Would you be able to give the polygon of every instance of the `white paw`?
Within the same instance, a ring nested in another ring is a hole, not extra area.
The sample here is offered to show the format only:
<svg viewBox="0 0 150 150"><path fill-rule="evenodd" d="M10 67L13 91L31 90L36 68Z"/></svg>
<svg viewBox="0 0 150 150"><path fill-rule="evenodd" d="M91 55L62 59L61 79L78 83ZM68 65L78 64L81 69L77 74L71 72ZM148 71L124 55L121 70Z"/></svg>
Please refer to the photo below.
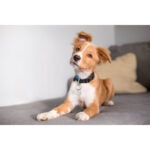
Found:
<svg viewBox="0 0 150 150"><path fill-rule="evenodd" d="M59 114L54 110L51 111L43 113L37 115L37 120L39 121L43 121L53 119L59 116Z"/></svg>
<svg viewBox="0 0 150 150"><path fill-rule="evenodd" d="M114 104L115 103L111 100L109 101L104 103L104 105L109 106L113 106Z"/></svg>
<svg viewBox="0 0 150 150"><path fill-rule="evenodd" d="M88 120L89 120L89 116L84 112L80 112L76 114L75 118L78 120L83 120L81 121Z"/></svg>

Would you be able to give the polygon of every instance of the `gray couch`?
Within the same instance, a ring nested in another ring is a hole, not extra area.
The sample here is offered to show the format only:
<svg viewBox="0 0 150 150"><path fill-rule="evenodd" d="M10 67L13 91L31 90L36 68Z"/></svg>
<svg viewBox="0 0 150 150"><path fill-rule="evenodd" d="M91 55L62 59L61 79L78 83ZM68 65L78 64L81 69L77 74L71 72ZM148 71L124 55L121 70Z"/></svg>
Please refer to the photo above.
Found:
<svg viewBox="0 0 150 150"><path fill-rule="evenodd" d="M83 110L79 107L78 107L70 113L68 114L53 120L42 122L40 122L36 121L35 117L38 113L46 111L48 111L54 107L60 104L64 101L64 97L51 100L42 101L28 104L21 105L8 107L0 107L0 124L27 124L50 125L54 124L61 125L59 124L87 125L128 125L126 124L132 125L130 124L143 125L150 124L150 92L143 94L128 94L116 95L113 99L116 105L112 107L104 106L101 107L101 113L89 120L84 122L82 121L78 121L74 119L75 113L76 113ZM148 43L142 43L128 44L120 46L112 46L110 47L111 53L113 59L123 54L130 52L132 52L136 54L138 63L137 73L138 77L138 81L150 90L150 42L146 42Z"/></svg>
<svg viewBox="0 0 150 150"><path fill-rule="evenodd" d="M136 54L137 58L137 81L139 82L146 87L147 87L148 90L150 90L150 42L145 42L141 43L127 44L126 45L118 46L112 46L109 48L111 51L111 55L113 59L117 57L118 56L122 55L126 53L131 52L135 54Z"/></svg>

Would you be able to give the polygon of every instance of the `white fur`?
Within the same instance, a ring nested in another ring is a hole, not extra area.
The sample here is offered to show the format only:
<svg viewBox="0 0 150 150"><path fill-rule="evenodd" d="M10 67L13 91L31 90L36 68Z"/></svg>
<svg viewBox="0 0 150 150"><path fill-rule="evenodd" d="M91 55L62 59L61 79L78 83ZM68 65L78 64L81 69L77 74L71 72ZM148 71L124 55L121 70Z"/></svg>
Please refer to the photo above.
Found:
<svg viewBox="0 0 150 150"><path fill-rule="evenodd" d="M86 84L81 84L81 90L80 101L83 101L87 107L94 101L95 93L95 88L91 85L88 83L84 83Z"/></svg>
<svg viewBox="0 0 150 150"><path fill-rule="evenodd" d="M40 120L38 121L43 120L48 120L53 119L59 116L59 114L54 110L51 111L43 113L37 115L37 120Z"/></svg>
<svg viewBox="0 0 150 150"><path fill-rule="evenodd" d="M64 115L66 113L62 112L61 111L61 115Z"/></svg>
<svg viewBox="0 0 150 150"><path fill-rule="evenodd" d="M72 82L70 89L68 93L68 96L70 100L73 104L73 108L74 107L79 104L79 100L84 102L86 105L88 107L90 103L94 100L95 90L96 89L89 84L90 83L85 83L85 84L83 83L79 86L81 86L81 94L79 95L75 94L78 92L75 92L76 88L76 86L78 86L77 82ZM82 71L78 69L80 68L76 67L75 70L76 75L77 75L81 78L79 79L83 79L88 78L91 73L91 71ZM77 52L76 54L78 54L81 58L81 60L77 63L80 64L80 62L82 59L82 54L87 48L90 44L89 42L81 52Z"/></svg>
<svg viewBox="0 0 150 150"><path fill-rule="evenodd" d="M114 101L109 101L109 105L111 106L114 105Z"/></svg>
<svg viewBox="0 0 150 150"><path fill-rule="evenodd" d="M73 81L70 88L68 95L69 100L72 102L73 107L74 107L79 104L79 100L85 103L86 107L87 107L93 102L95 94L95 88L91 85L88 83L83 84L85 83L83 83L79 86L81 86L81 94L79 94L79 95L74 92L76 90L77 82L75 82Z"/></svg>
<svg viewBox="0 0 150 150"><path fill-rule="evenodd" d="M110 101L104 103L104 105L109 106L113 106L114 105L114 101L110 100Z"/></svg>
<svg viewBox="0 0 150 150"><path fill-rule="evenodd" d="M83 120L81 121L89 120L89 116L84 112L80 112L76 114L75 118L78 120Z"/></svg>
<svg viewBox="0 0 150 150"><path fill-rule="evenodd" d="M79 96L73 92L75 91L73 90L76 90L77 83L73 82L72 83L70 89L68 93L68 97L72 104L73 108L79 104Z"/></svg>
<svg viewBox="0 0 150 150"><path fill-rule="evenodd" d="M69 109L68 107L68 113L71 111L70 107Z"/></svg>

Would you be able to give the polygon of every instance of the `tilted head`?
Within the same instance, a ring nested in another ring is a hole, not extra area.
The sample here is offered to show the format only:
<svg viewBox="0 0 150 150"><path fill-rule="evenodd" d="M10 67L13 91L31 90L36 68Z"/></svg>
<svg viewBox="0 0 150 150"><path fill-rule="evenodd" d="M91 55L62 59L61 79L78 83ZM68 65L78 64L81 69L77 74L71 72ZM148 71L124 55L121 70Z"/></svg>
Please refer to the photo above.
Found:
<svg viewBox="0 0 150 150"><path fill-rule="evenodd" d="M92 41L92 37L91 35L84 32L79 32L77 38L76 37L73 44L74 48L70 62L74 67L76 69L83 71L87 71L91 70L93 71L96 64L101 63L106 63L108 60L111 64L111 59L109 50L106 49L99 46L96 46L91 43Z"/></svg>

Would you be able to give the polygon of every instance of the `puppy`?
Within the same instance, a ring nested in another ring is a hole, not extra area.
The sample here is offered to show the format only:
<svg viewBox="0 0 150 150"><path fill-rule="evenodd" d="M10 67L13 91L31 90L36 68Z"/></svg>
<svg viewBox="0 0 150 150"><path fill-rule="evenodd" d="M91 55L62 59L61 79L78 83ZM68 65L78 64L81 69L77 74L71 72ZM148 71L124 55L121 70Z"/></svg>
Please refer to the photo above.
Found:
<svg viewBox="0 0 150 150"><path fill-rule="evenodd" d="M77 113L75 117L78 120L88 120L92 117L100 112L100 106L103 105L114 105L114 102L110 100L114 95L114 88L111 79L107 79L103 80L99 78L95 71L94 72L95 65L100 63L102 64L107 62L111 63L111 59L109 51L101 47L93 45L91 42L92 42L92 37L91 35L81 31L75 39L73 44L74 48L70 62L74 68L75 74L75 76L72 82L70 89L64 102L64 103L48 112L42 113L37 115L37 120L41 121L53 119L60 116L68 113L72 110L78 105L79 105L85 108L84 111Z"/></svg>

